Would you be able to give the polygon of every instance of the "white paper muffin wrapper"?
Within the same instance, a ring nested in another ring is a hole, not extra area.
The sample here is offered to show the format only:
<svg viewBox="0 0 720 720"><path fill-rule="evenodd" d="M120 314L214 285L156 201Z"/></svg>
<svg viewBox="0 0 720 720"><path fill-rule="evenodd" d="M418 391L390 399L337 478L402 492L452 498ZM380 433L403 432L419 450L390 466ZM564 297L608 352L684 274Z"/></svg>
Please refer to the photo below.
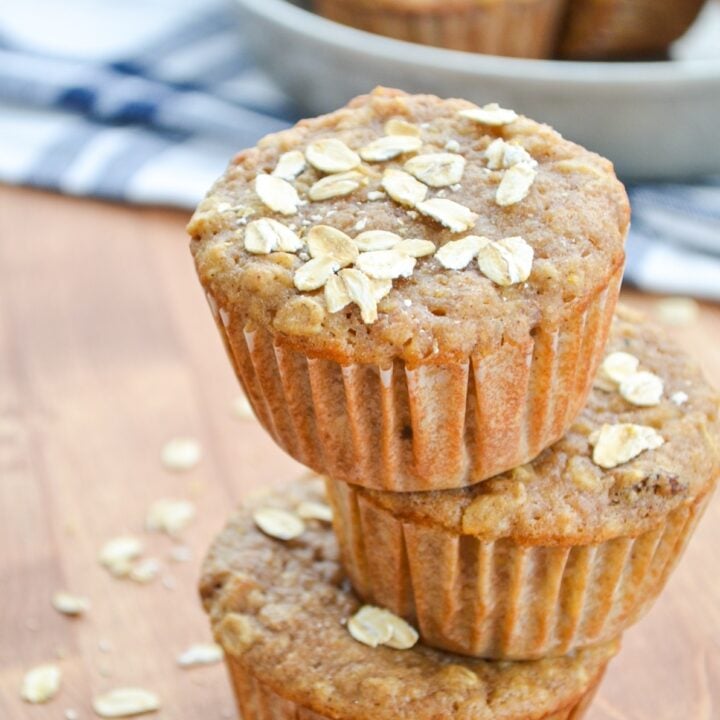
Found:
<svg viewBox="0 0 720 720"><path fill-rule="evenodd" d="M246 321L208 299L236 373L260 422L282 448L303 464L324 475L366 487L400 492L444 489L468 486L530 461L565 433L584 405L604 350L622 277L622 268L618 268L607 286L597 292L575 316L558 327L548 328L541 323L522 346L507 344L485 357L478 353L465 362L410 367L398 359L388 368L367 364L344 364L308 356L286 347L267 330L247 328Z"/></svg>
<svg viewBox="0 0 720 720"><path fill-rule="evenodd" d="M618 537L598 544L573 546L533 545L507 537L493 542L398 518L372 503L361 491L345 483L327 480L328 493L335 515L334 528L338 538L343 565L357 594L366 602L389 609L416 625L424 642L434 647L476 657L517 660L563 655L577 649L611 640L639 619L662 590L707 503L709 493L689 504L674 510L654 528L635 537Z"/></svg>

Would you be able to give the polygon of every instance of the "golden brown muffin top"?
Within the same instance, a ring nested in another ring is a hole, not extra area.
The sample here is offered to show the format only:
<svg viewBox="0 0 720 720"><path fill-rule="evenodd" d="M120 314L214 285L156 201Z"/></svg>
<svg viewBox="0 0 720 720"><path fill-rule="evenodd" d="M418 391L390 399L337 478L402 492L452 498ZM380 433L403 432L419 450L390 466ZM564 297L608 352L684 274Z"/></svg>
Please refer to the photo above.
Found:
<svg viewBox="0 0 720 720"><path fill-rule="evenodd" d="M368 646L353 639L346 624L361 605L349 589L339 562L336 540L328 523L308 519L300 536L288 541L273 539L262 532L252 519L259 509L274 508L304 514L302 504L325 502L321 484L301 480L264 498L237 514L215 541L204 564L201 593L218 641L248 672L283 697L324 716L349 720L393 720L404 717L420 720L536 720L573 704L589 688L619 647L615 642L557 659L517 663L483 661L434 650L419 644L407 650Z"/></svg>
<svg viewBox="0 0 720 720"><path fill-rule="evenodd" d="M379 88L335 113L300 122L294 128L264 138L257 147L239 153L200 205L188 227L199 277L229 321L268 328L280 342L315 356L350 362L386 362L398 357L412 363L464 360L473 352L485 352L501 343L524 339L540 321L555 326L584 306L622 263L629 213L627 197L609 162L564 139L552 129L504 109Z"/></svg>
<svg viewBox="0 0 720 720"><path fill-rule="evenodd" d="M704 381L696 364L655 327L646 323L641 315L619 307L604 359L585 409L563 439L541 453L534 461L469 488L436 492L394 493L357 488L369 501L411 521L443 526L454 532L492 539L511 537L520 542L569 544L599 542L613 537L638 534L654 526L673 509L693 502L713 488L720 472L720 395Z"/></svg>

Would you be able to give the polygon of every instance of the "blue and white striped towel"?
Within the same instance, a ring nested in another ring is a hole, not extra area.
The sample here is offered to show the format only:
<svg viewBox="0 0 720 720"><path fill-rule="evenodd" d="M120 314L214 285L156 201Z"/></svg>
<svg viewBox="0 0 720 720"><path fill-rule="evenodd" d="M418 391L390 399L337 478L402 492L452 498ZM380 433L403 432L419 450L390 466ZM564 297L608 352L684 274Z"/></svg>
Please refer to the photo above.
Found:
<svg viewBox="0 0 720 720"><path fill-rule="evenodd" d="M0 18L0 181L136 203L160 204L192 208L238 149L254 144L262 135L283 128L298 118L291 104L252 63L243 46L233 9L221 0L26 0L6 5ZM632 186L634 216L626 278L640 287L658 292L691 294L720 301L720 176L696 183Z"/></svg>

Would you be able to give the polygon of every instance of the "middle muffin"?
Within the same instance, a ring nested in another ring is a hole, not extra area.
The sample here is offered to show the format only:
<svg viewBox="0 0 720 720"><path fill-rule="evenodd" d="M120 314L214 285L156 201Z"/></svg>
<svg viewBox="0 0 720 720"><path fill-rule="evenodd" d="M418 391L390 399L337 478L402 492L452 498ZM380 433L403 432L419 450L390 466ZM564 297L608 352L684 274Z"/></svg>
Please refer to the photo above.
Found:
<svg viewBox="0 0 720 720"><path fill-rule="evenodd" d="M615 637L640 617L663 588L718 480L719 397L703 380L693 363L652 327L620 318L615 322L606 357L587 406L567 435L529 464L467 489L405 494L374 491L335 481L327 481L343 563L357 593L366 601L384 607L414 623L427 645L479 657L516 660L559 655Z"/></svg>

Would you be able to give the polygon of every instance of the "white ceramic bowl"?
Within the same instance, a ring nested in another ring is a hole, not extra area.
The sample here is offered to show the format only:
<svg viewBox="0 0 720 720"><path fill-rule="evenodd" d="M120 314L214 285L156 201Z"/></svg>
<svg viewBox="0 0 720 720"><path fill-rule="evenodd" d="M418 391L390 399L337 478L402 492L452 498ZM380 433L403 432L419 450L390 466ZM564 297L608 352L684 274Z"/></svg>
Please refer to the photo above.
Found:
<svg viewBox="0 0 720 720"><path fill-rule="evenodd" d="M496 101L556 127L564 135L612 159L625 178L678 177L720 172L720 7L712 0L691 37L679 45L676 59L659 62L612 63L514 59L448 50L400 41L350 28L325 19L284 0L236 0L241 13L241 28L259 65L309 114L327 112L379 84L409 91L461 97L480 103Z"/></svg>

